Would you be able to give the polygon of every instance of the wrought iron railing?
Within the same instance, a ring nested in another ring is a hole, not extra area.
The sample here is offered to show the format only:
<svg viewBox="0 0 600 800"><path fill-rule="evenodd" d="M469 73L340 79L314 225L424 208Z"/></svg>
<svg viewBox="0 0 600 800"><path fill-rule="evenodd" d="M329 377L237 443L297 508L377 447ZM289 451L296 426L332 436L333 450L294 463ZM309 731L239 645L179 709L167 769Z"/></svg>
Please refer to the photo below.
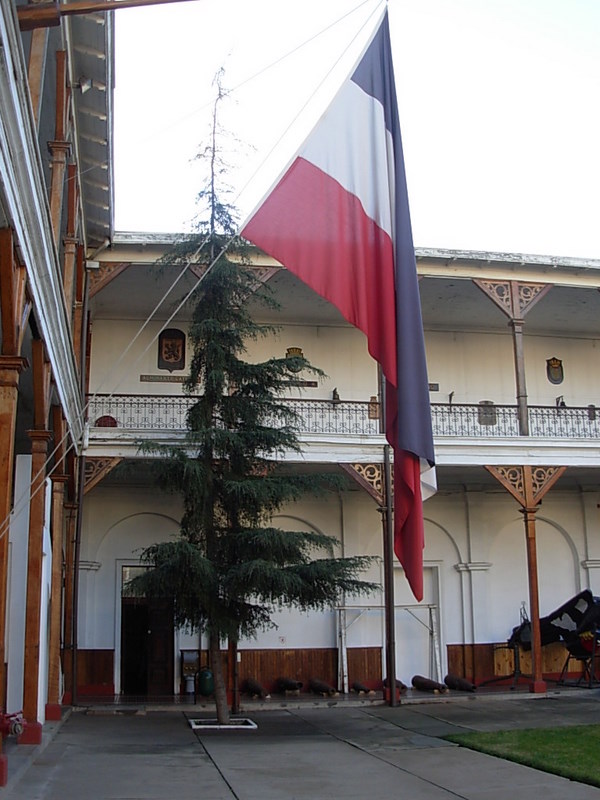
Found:
<svg viewBox="0 0 600 800"><path fill-rule="evenodd" d="M171 396L157 395L98 395L90 396L88 403L88 418L92 427L118 427L132 430L177 431L185 430L188 409L197 401L195 397L176 395ZM371 436L379 433L378 404L356 401L285 399L285 403L299 418L298 428L301 433L340 435L346 434Z"/></svg>
<svg viewBox="0 0 600 800"><path fill-rule="evenodd" d="M434 437L481 437L508 438L520 436L518 406L500 405L486 402L478 404L433 404L431 409ZM581 439L600 438L600 410L594 406L582 407L528 406L529 437L537 438Z"/></svg>
<svg viewBox="0 0 600 800"><path fill-rule="evenodd" d="M92 427L114 427L134 431L183 431L186 427L186 414L196 398L182 395L121 395L94 395L88 399L88 418ZM432 404L431 410L434 437L473 438L511 438L520 436L517 406L481 403L477 404ZM285 399L285 403L298 415L300 433L311 434L372 436L380 433L377 402L296 399ZM568 408L558 407L530 406L528 410L529 418L529 436L536 438L581 439L600 439L600 410L593 406Z"/></svg>

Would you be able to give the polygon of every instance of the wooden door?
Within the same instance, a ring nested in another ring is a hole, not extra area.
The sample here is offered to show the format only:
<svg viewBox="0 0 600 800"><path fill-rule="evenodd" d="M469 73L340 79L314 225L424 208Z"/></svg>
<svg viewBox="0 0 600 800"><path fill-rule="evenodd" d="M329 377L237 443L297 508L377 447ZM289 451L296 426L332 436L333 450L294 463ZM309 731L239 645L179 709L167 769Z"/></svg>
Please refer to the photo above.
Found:
<svg viewBox="0 0 600 800"><path fill-rule="evenodd" d="M172 695L174 691L173 683L174 653L174 629L172 604L167 601L153 601L148 604L148 645L147 668L147 694L151 696Z"/></svg>
<svg viewBox="0 0 600 800"><path fill-rule="evenodd" d="M146 696L148 687L147 678L148 663L147 652L148 639L147 635L148 625L148 602L143 598L131 598L123 597L122 601L121 614L121 689L123 694Z"/></svg>
<svg viewBox="0 0 600 800"><path fill-rule="evenodd" d="M131 696L172 696L173 690L174 649L173 645L174 633L173 613L171 603L163 601L150 601L145 598L131 598L123 597L122 602L121 647L121 685L123 694Z"/></svg>

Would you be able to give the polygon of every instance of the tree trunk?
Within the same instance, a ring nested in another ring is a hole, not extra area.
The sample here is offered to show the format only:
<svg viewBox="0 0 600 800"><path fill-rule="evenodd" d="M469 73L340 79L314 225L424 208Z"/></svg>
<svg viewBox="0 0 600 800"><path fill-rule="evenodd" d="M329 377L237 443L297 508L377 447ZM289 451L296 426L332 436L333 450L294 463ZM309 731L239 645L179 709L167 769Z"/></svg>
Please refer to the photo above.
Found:
<svg viewBox="0 0 600 800"><path fill-rule="evenodd" d="M220 648L220 639L218 633L209 632L209 645L210 659L214 681L214 693L217 717L218 724L224 725L229 723L230 717L223 668L222 656Z"/></svg>

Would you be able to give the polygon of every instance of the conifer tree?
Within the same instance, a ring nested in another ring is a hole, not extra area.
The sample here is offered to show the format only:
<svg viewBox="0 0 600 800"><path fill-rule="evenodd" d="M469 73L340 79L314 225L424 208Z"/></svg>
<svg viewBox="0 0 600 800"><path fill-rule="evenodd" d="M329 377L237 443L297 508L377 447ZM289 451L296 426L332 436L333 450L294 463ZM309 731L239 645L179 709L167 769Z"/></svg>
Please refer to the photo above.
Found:
<svg viewBox="0 0 600 800"><path fill-rule="evenodd" d="M284 504L298 500L307 493L318 494L335 490L325 476L302 474L285 467L285 455L302 450L297 435L298 419L282 396L299 372L322 374L301 357L270 358L258 364L246 360L246 343L273 334L274 328L257 323L247 309L249 296L272 307L275 301L246 264L246 246L234 233L236 227L230 206L218 196L216 177L219 163L216 136L207 151L211 159L210 180L199 196L208 201L209 219L174 257L184 260L186 247L206 269L195 300L188 336L192 351L190 371L184 387L195 399L188 413L185 443L173 447L147 441L140 449L159 456L158 470L162 487L181 496L184 510L178 539L154 544L142 553L149 569L133 581L134 592L173 600L175 624L207 633L214 682L218 722L225 725L229 721L220 643L250 636L272 625L272 610L285 605L303 610L329 608L346 593L357 595L374 590L375 586L359 578L372 560L366 556L315 558L319 551L331 551L337 540L316 532L282 530L273 525L273 517Z"/></svg>

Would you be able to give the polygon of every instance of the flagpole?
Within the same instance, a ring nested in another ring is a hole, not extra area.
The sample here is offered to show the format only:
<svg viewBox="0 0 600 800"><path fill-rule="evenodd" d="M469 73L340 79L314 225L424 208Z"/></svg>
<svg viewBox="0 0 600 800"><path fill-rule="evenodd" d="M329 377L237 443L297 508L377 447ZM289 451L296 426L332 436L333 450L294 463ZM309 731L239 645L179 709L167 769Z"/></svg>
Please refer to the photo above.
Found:
<svg viewBox="0 0 600 800"><path fill-rule="evenodd" d="M384 531L384 572L386 647L386 668L390 696L389 705L393 707L397 705L396 678L396 661L395 652L396 648L395 625L394 588L394 575L393 560L394 556L393 543L393 526L391 492L391 473L389 452L390 447L387 443L384 447L384 472L385 500L383 525Z"/></svg>
<svg viewBox="0 0 600 800"><path fill-rule="evenodd" d="M384 583L384 605L386 640L386 671L389 693L389 705L393 707L398 706L396 687L396 646L395 623L394 578L394 539L392 489L390 455L390 445L385 443L383 451L384 503L382 510L383 537ZM385 432L386 426L385 378L380 369L380 384L382 417L382 425Z"/></svg>

